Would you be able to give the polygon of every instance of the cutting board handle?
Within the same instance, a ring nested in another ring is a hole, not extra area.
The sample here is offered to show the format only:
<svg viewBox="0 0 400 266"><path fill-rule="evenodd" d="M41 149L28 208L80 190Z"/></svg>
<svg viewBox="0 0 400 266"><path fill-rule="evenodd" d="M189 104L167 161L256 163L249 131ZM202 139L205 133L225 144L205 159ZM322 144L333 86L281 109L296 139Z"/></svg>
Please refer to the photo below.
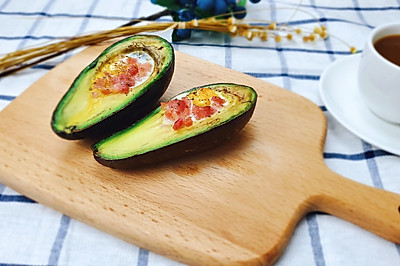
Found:
<svg viewBox="0 0 400 266"><path fill-rule="evenodd" d="M391 192L361 184L341 176L328 169L321 178L321 183L325 184L322 193L318 194L313 201L314 206L316 210L334 215L353 223L392 242L400 243L400 195Z"/></svg>

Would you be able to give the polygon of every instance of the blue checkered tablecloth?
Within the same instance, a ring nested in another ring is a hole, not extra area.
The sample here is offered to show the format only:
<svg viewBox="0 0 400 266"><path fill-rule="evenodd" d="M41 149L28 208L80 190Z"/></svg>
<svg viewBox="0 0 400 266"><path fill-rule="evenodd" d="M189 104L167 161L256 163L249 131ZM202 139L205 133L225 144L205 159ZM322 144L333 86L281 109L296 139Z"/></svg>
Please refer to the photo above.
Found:
<svg viewBox="0 0 400 266"><path fill-rule="evenodd" d="M313 29L316 19L325 26L332 36L324 42L304 43L300 41L276 43L272 41L264 42L231 37L219 34L195 32L191 39L178 43L173 43L175 49L226 67L234 69L282 87L306 97L321 107L328 120L328 132L324 155L327 165L336 172L361 183L400 193L400 158L363 141L351 133L333 118L323 103L318 92L319 78L323 70L334 61L350 54L349 49L342 40L361 50L368 34L375 26L388 22L400 21L400 0L350 0L346 1L290 0L285 1L263 0L258 5L248 4L249 18L286 22L300 1L300 10L292 20L290 25ZM0 183L0 265L178 265L179 263L130 244L95 229L35 202ZM152 14L163 9L149 1L131 0L67 0L0 0L0 53L4 54L22 48L80 34L115 28L131 19ZM400 246L385 240L341 219L321 213L307 215L298 225L290 242L282 257L277 261L275 265L400 265ZM0 110L4 108L35 81L76 52L76 51L55 58L13 75L0 78ZM162 32L161 35L169 40L171 32Z"/></svg>

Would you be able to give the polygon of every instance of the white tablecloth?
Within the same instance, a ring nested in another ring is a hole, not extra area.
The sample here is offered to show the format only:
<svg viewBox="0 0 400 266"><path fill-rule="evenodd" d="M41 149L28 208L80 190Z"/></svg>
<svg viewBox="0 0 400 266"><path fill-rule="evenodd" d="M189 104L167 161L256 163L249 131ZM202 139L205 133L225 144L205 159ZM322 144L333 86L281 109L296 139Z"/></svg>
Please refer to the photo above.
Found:
<svg viewBox="0 0 400 266"><path fill-rule="evenodd" d="M323 103L318 92L319 78L323 70L334 61L350 54L348 46L343 41L361 50L368 34L375 26L388 22L400 20L400 0L376 0L329 1L303 0L299 11L291 21L292 26L313 29L317 20L326 27L331 37L326 40L306 43L299 40L279 43L231 37L219 34L195 32L190 40L172 44L176 50L243 72L304 96L321 107L328 120L328 132L324 155L327 165L336 172L361 183L400 193L400 157L378 149L350 132L334 119ZM93 228L33 201L0 183L0 265L178 265L179 263L135 246ZM34 0L0 0L0 53L5 53L36 44L53 41L58 37L69 37L104 29L112 29L131 19L152 14L163 9L149 1L121 0L106 1L102 0ZM282 257L277 261L277 265L400 265L400 246L379 237L343 220L326 214L308 214L299 224ZM0 110L4 108L35 81L55 66L74 54L68 53L26 70L0 79ZM248 4L248 19L253 18L283 22L290 18L299 1L294 0L280 1L269 0L256 4ZM171 31L159 34L170 40Z"/></svg>

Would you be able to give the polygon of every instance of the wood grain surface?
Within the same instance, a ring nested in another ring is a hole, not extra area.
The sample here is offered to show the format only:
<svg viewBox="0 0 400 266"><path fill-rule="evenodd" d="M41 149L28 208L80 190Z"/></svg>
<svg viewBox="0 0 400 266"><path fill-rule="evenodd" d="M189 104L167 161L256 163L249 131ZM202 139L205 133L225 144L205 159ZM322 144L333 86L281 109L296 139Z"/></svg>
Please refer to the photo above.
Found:
<svg viewBox="0 0 400 266"><path fill-rule="evenodd" d="M50 118L57 103L78 73L106 47L96 46L85 50L55 68L31 86L0 113L0 182L43 204L90 225L139 246L181 262L196 265L225 264L272 264L284 250L298 222L307 213L313 211L323 211L350 221L391 241L400 242L400 195L356 183L334 173L326 167L322 154L326 131L325 117L318 107L301 96L254 78L181 53L176 52L176 70L165 99L189 88L215 82L233 82L251 86L258 92L259 98L254 115L247 126L232 140L208 152L135 170L123 171L107 168L95 162L90 147L94 140L68 141L57 137L50 129Z"/></svg>

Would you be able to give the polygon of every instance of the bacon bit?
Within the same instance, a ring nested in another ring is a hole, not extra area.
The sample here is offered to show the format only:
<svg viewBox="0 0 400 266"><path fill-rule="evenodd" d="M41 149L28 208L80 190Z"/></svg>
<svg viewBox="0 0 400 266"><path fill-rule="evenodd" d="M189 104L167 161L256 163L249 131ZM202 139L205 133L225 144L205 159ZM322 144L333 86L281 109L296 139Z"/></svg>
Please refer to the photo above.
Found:
<svg viewBox="0 0 400 266"><path fill-rule="evenodd" d="M193 124L193 120L189 117L181 117L177 120L176 120L173 126L173 129L176 130L177 130L183 127L188 127L192 125Z"/></svg>
<svg viewBox="0 0 400 266"><path fill-rule="evenodd" d="M178 118L180 119L176 120L173 126L173 129L176 130L180 129L183 125L183 118Z"/></svg>
<svg viewBox="0 0 400 266"><path fill-rule="evenodd" d="M193 111L194 117L198 120L208 117L209 117L217 111L217 110L209 106L200 107L196 105L193 106Z"/></svg>
<svg viewBox="0 0 400 266"><path fill-rule="evenodd" d="M200 120L211 116L217 112L221 108L222 108L226 101L218 96L214 96L216 95L213 90L211 94L208 90L207 92L208 98L200 92L196 91L191 93L188 97L184 97L181 99L175 99L168 102L161 102L161 110L163 110L165 118L173 123L173 129L177 130L183 127L189 127L193 125L193 121L192 117L197 120ZM204 102L208 102L210 103L206 106L204 106ZM200 105L195 104L200 102ZM196 98L196 96L202 99ZM211 91L211 89L207 89Z"/></svg>
<svg viewBox="0 0 400 266"><path fill-rule="evenodd" d="M185 119L184 120L183 126L188 127L193 125L193 120L189 117L188 117Z"/></svg>
<svg viewBox="0 0 400 266"><path fill-rule="evenodd" d="M105 89L101 91L103 93L101 94L107 95L111 94L111 90L110 90L106 88L107 89Z"/></svg>
<svg viewBox="0 0 400 266"><path fill-rule="evenodd" d="M183 97L182 100L186 105L188 109L191 109L193 104L192 105L192 101L187 97Z"/></svg>
<svg viewBox="0 0 400 266"><path fill-rule="evenodd" d="M144 73L151 71L152 67L152 65L150 63L146 62L147 63L140 64L139 68L140 72L146 72Z"/></svg>
<svg viewBox="0 0 400 266"><path fill-rule="evenodd" d="M120 92L126 94L130 93L129 92L129 87L132 85L127 85L130 83L126 82L127 83L123 82L119 82L121 83L115 83L112 88L115 90L112 92Z"/></svg>
<svg viewBox="0 0 400 266"><path fill-rule="evenodd" d="M127 74L132 75L130 76L134 76L138 74L139 72L138 66L137 65L133 65L127 70ZM148 71L145 71L147 72L143 74L147 74Z"/></svg>
<svg viewBox="0 0 400 266"><path fill-rule="evenodd" d="M213 96L211 99L211 106L217 109L221 108L225 103L226 101L223 99L217 96Z"/></svg>
<svg viewBox="0 0 400 266"><path fill-rule="evenodd" d="M137 63L137 59L138 58L128 57L127 61L128 65L136 65Z"/></svg>
<svg viewBox="0 0 400 266"><path fill-rule="evenodd" d="M182 117L186 117L190 115L190 109L185 100L181 100L175 99L165 103L165 117L171 121L175 121Z"/></svg>
<svg viewBox="0 0 400 266"><path fill-rule="evenodd" d="M107 81L106 78L100 78L96 80L94 84L95 89L96 88L100 88L105 87L107 82L105 81Z"/></svg>

